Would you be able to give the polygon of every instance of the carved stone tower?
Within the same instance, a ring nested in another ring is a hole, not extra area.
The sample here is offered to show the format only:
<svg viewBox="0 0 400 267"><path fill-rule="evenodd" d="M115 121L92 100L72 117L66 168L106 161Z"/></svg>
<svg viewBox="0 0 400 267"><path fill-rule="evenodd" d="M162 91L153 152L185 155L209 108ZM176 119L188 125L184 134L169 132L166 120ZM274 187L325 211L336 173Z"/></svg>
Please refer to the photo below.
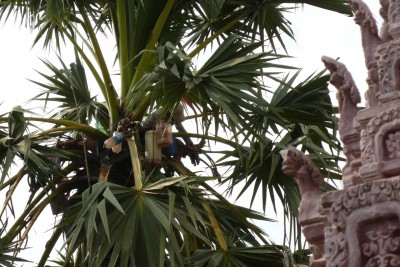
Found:
<svg viewBox="0 0 400 267"><path fill-rule="evenodd" d="M384 21L379 33L374 19L368 7L360 0L350 0L356 23L360 25L366 66L368 70L368 89L366 93L367 107L361 111L357 111L357 105L360 101L360 95L350 73L343 64L329 57L322 57L322 61L331 73L331 83L337 88L340 116L339 131L347 160L343 173L343 190L321 194L318 189L319 173L311 162L300 152L290 147L284 161L283 169L286 174L295 176L302 196L300 208L300 222L305 236L313 253L310 266L345 267L360 267L364 266L389 267L400 266L400 0L380 0L381 6L380 13Z"/></svg>

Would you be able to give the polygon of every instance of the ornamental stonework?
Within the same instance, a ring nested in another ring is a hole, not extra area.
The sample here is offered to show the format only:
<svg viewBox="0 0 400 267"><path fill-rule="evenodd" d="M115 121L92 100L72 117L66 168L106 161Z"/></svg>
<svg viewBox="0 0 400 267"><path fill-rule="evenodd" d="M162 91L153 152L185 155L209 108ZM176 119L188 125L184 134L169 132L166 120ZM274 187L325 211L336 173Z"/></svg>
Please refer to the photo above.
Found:
<svg viewBox="0 0 400 267"><path fill-rule="evenodd" d="M400 238L399 227L396 225L389 225L385 227L380 225L372 225L374 229L365 233L364 238L365 240L362 244L362 252L364 260L362 265L368 267L381 266L396 267L400 267L400 256L398 255L400 251Z"/></svg>
<svg viewBox="0 0 400 267"><path fill-rule="evenodd" d="M348 69L341 63L332 58L324 56L322 60L331 74L330 83L336 87L340 114L339 131L347 160L343 170L343 189L322 194L314 177L320 182L319 173L307 156L291 147L284 162L283 170L287 175L294 176L302 197L300 208L300 225L313 254L310 260L310 267L400 267L400 0L380 0L381 7L380 11L383 21L379 33L374 17L366 4L359 0L349 0L356 22L361 28L362 43L368 75L365 94L366 108L362 110L357 106L360 99L357 87Z"/></svg>
<svg viewBox="0 0 400 267"><path fill-rule="evenodd" d="M383 94L388 93L392 91L398 91L400 90L397 78L398 68L399 67L397 64L400 58L400 42L390 42L385 44L380 47L380 53L376 55L377 60L379 79L380 92Z"/></svg>
<svg viewBox="0 0 400 267"><path fill-rule="evenodd" d="M387 134L385 137L384 144L386 145L385 148L385 159L390 159L388 160L396 159L400 159L400 130L399 130Z"/></svg>
<svg viewBox="0 0 400 267"><path fill-rule="evenodd" d="M398 131L400 131L400 105L384 111L380 113L370 120L366 128L361 131L360 138L361 159L363 164L369 164L380 161L377 154L376 156L375 141L376 143L375 136L380 130L385 128L384 125L391 125L386 127L395 128L397 127ZM387 147L386 139L379 142L377 142L377 147ZM397 120L399 121L398 125L394 124Z"/></svg>
<svg viewBox="0 0 400 267"><path fill-rule="evenodd" d="M400 247L395 247L396 243L400 241L400 178L385 179L359 185L344 190L342 195L333 203L328 219L330 227L325 228L325 256L328 266L400 266L400 265L373 265L376 263L390 258L393 263L395 258L391 254L398 252ZM394 230L391 232L385 232L389 227ZM381 255L390 255L382 259ZM353 258L348 256L354 255L359 257ZM355 235L349 237L349 233Z"/></svg>

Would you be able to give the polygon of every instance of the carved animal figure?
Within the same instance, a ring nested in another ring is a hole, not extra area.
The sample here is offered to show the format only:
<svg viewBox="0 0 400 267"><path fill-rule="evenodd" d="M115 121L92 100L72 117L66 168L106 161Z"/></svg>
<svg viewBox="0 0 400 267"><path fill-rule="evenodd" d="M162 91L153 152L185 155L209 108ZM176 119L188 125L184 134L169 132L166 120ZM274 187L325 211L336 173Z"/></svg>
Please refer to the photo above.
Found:
<svg viewBox="0 0 400 267"><path fill-rule="evenodd" d="M383 42L387 42L393 39L392 38L390 35L389 30L388 11L389 13L389 0L380 0L381 7L379 12L380 12L381 17L383 18L383 22L381 28L380 27L380 32L381 38Z"/></svg>
<svg viewBox="0 0 400 267"><path fill-rule="evenodd" d="M299 188L301 196L301 200L299 214L299 220L300 224L306 221L320 216L318 209L319 202L321 194L320 186L324 181L319 171L314 164L305 154L293 147L289 147L285 152L282 169L285 174L289 176L294 176Z"/></svg>
<svg viewBox="0 0 400 267"><path fill-rule="evenodd" d="M353 121L357 114L357 105L361 100L360 94L356 85L350 73L344 65L336 60L326 56L323 56L322 59L326 67L331 73L330 83L334 85L337 89L337 96L339 108L340 116L339 128L339 132L343 142L346 135L353 131Z"/></svg>
<svg viewBox="0 0 400 267"><path fill-rule="evenodd" d="M284 158L282 169L285 174L290 176L294 176L301 195L301 199L299 211L299 222L302 227L303 233L308 242L313 255L310 260L311 264L310 266L323 266L319 264L324 261L324 229L325 225L323 216L319 213L319 209L321 194L320 186L324 181L319 171L312 162L305 154L293 147L289 147L283 154Z"/></svg>
<svg viewBox="0 0 400 267"><path fill-rule="evenodd" d="M362 43L364 51L367 68L375 61L375 54L377 47L382 41L379 35L376 21L374 18L372 13L367 5L363 1L359 0L350 0L351 7L355 16L355 22L360 25L362 38Z"/></svg>
<svg viewBox="0 0 400 267"><path fill-rule="evenodd" d="M378 81L379 83L376 58L375 57L378 46L382 43L382 39L379 35L376 21L374 18L372 13L367 5L363 1L359 0L350 0L350 4L352 8L355 18L355 22L360 25L362 40L363 52L364 50L365 63L368 70L368 76L367 80L369 85L369 89L366 93L366 98L367 96L369 106L376 106L378 103L377 97L378 91ZM385 33L386 28L389 28L382 24L383 33ZM385 39L388 39L387 33L385 35Z"/></svg>

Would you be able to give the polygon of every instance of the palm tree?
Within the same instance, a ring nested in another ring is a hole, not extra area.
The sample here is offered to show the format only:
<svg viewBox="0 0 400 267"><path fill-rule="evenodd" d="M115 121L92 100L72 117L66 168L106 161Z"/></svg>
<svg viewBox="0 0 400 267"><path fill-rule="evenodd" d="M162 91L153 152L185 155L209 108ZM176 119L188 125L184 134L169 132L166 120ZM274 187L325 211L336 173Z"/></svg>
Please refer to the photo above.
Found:
<svg viewBox="0 0 400 267"><path fill-rule="evenodd" d="M286 48L281 34L293 37L290 25L284 14L299 5L308 4L345 14L350 12L344 0L307 0L303 1L251 0L236 1L228 0L201 1L181 0L90 0L86 1L56 0L39 1L1 0L0 17L7 20L15 14L37 31L36 43L42 39L45 47L54 44L58 48L59 62L42 61L48 70L40 72L41 79L32 81L44 90L33 101L43 101L44 107L51 103L56 107L44 117L18 107L0 117L0 152L1 166L0 189L8 192L0 217L5 226L0 241L0 260L12 264L16 257L5 257L2 251L18 251L23 245L37 219L45 208L50 206L59 217L38 265L44 267L57 241L65 236L66 252L61 261L52 262L69 266L281 266L294 263L286 247L270 243L265 232L254 224L252 220L269 220L260 213L231 203L213 187L217 184L228 184L228 193L240 186L239 196L250 190L252 204L260 192L265 213L267 199L275 206L282 205L295 238L300 240L296 219L299 200L298 190L293 180L282 173L280 151L290 144L307 151L328 178L339 179L340 144L336 135L336 120L328 93L327 84L329 77L322 71L296 84L298 73L282 75L294 68L278 63L287 55L276 52ZM173 145L163 152L161 161L149 158L145 151L145 130L155 130L155 122L144 128L146 118L151 118L155 113L162 123L157 126L161 135L167 133L165 125L176 123L178 132L174 132ZM11 196L25 176L29 179L30 193L25 210L14 219L6 216L4 210L12 208ZM115 61L119 66L117 76L111 76L99 38L103 34L115 37ZM68 65L62 59L63 41L72 46L77 59ZM190 131L183 131L178 111L183 106L186 111L186 119L192 126ZM19 171L13 172L10 167L19 157L22 161ZM93 89L100 91L99 100L94 96ZM207 57L204 63L200 63L199 57ZM333 189L327 183L323 190ZM94 84L87 82L92 77Z"/></svg>

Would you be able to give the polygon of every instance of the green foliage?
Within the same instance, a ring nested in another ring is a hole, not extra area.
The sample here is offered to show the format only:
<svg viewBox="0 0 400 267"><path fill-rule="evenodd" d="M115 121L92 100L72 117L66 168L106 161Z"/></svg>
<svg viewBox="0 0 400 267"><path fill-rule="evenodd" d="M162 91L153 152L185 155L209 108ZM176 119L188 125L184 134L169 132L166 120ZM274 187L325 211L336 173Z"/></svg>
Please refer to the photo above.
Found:
<svg viewBox="0 0 400 267"><path fill-rule="evenodd" d="M289 237L302 245L297 219L300 198L297 186L292 178L284 175L280 168L282 161L279 153L289 145L296 146L306 152L327 178L339 179L340 144L337 138L337 122L327 88L328 76L320 72L298 83L299 72L296 68L280 64L278 60L289 57L275 52L285 46L283 35L293 38L290 21L284 15L300 5L307 4L349 15L348 3L341 0L322 1L237 0L152 0L28 1L8 0L0 2L0 18L6 20L18 15L22 22L32 25L37 34L35 44L43 39L45 48L55 44L59 63L42 60L47 70L39 71L40 79L31 82L43 90L32 100L42 104L47 115L43 117L19 107L0 117L0 191L9 190L0 216L0 220L9 220L4 210L10 210L15 217L1 237L0 264L6 266L19 259L8 254L18 252L44 209L51 205L54 213L60 215L38 265L47 267L46 262L66 266L289 266L293 259L304 262L303 254L291 256L287 247L270 243L265 232L254 224L252 220L271 221L263 215L250 209L235 205L214 189L215 185L228 185L228 193L239 187L238 198L250 191L252 205L260 193L264 212L268 215L283 206L285 219L290 222ZM144 158L143 130L139 123L159 107L162 115L172 122L173 112L181 102L184 106L191 129L173 134L178 137L197 139L199 144L178 143L179 155L174 158L164 155L162 159L164 173L157 178L159 166L151 166ZM18 214L13 214L12 197L24 176L28 176L30 189L25 210ZM118 154L104 148L103 144L118 128L130 141L123 141ZM114 36L115 54L105 55L98 37L103 34ZM63 235L67 252L58 260L49 261L48 256ZM63 60L63 42L70 44L76 56L75 61L67 65ZM105 57L115 58L119 66L118 75L111 76ZM200 156L201 166L187 168L184 156L193 157L197 152ZM21 169L15 174L11 165L22 161ZM274 211L267 210L267 201L272 202ZM333 190L327 183L322 190ZM90 85L90 75L96 83Z"/></svg>
<svg viewBox="0 0 400 267"><path fill-rule="evenodd" d="M282 266L283 259L279 252L275 246L259 246L248 248L249 247L233 248L226 252L222 250L199 250L194 253L191 260L193 264L192 266L226 267L233 266L243 266L241 267L250 266L259 267L268 265L272 267L275 266Z"/></svg>
<svg viewBox="0 0 400 267"><path fill-rule="evenodd" d="M7 244L3 247L0 241L0 265L2 266L9 267L14 267L16 262L30 262L27 260L23 259L13 255L15 254L13 253L19 253L21 249L18 248L16 243L11 243Z"/></svg>
<svg viewBox="0 0 400 267"><path fill-rule="evenodd" d="M31 100L41 100L47 103L52 102L57 104L57 113L51 117L55 118L74 121L85 124L90 124L93 120L104 128L108 129L109 119L109 115L106 106L102 102L97 102L95 97L92 97L88 86L85 70L79 58L76 59L76 63L71 63L69 69L59 57L62 69L57 68L56 66L49 62L43 62L52 75L50 76L40 72L38 73L47 81L44 83L35 81L31 81L45 90Z"/></svg>
<svg viewBox="0 0 400 267"><path fill-rule="evenodd" d="M16 256L14 255L22 250L19 248L17 242L3 242L3 239L0 238L0 265L2 266L9 267L14 267L16 262L29 262L29 261ZM6 230L7 225L7 221L4 221L0 220L1 226L0 231L1 237Z"/></svg>

